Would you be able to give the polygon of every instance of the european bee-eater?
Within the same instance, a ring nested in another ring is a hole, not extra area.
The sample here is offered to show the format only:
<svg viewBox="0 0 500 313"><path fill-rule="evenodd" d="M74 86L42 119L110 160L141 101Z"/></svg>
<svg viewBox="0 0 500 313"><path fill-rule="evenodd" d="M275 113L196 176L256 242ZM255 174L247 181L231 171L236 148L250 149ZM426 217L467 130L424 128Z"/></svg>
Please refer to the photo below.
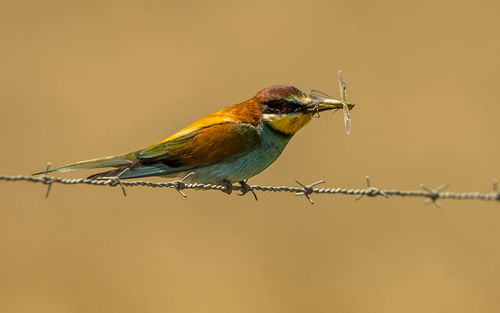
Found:
<svg viewBox="0 0 500 313"><path fill-rule="evenodd" d="M317 90L308 95L293 86L273 86L259 91L254 97L244 102L230 106L210 114L167 138L142 149L133 152L74 163L50 170L50 172L66 172L75 170L114 167L114 170L94 174L88 178L112 177L122 173L118 178L126 179L153 176L174 177L193 172L192 178L194 182L226 185L236 182L243 184L247 179L260 173L276 160L295 133L310 121L315 114L326 110L352 108L354 104L333 99Z"/></svg>

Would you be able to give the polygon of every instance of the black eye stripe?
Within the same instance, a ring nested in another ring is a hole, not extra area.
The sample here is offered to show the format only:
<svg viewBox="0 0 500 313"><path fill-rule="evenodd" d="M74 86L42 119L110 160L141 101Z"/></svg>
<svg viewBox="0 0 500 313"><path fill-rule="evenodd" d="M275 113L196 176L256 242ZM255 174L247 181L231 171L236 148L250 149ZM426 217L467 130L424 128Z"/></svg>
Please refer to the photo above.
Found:
<svg viewBox="0 0 500 313"><path fill-rule="evenodd" d="M270 100L263 102L263 110L262 108L263 113L290 113L303 111L303 106L300 104L296 102L285 99L270 99Z"/></svg>

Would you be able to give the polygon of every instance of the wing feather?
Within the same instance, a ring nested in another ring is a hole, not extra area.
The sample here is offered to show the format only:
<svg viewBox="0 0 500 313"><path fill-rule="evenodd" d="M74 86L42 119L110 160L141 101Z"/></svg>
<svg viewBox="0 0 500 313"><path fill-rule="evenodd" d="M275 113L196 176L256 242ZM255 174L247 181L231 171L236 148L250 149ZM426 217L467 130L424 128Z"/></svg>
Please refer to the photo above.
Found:
<svg viewBox="0 0 500 313"><path fill-rule="evenodd" d="M187 132L178 137L162 142L139 151L135 155L142 163L155 162L159 161L174 167L188 167L192 168L237 157L253 149L260 144L260 139L257 128L250 124L229 122L223 122Z"/></svg>

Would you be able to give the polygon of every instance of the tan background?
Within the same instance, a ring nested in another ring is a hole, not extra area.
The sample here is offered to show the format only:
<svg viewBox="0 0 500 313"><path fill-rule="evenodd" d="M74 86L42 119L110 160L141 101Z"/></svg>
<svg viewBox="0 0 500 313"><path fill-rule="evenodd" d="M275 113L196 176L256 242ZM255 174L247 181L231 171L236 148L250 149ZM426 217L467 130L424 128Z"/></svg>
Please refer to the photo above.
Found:
<svg viewBox="0 0 500 313"><path fill-rule="evenodd" d="M409 1L304 1L296 2L242 1L214 2L122 1L0 1L0 107L2 148L0 174L26 174L43 169L48 160L55 165L133 150L167 136L208 113L250 97L259 89L274 84L292 84L305 91L315 88L337 96L336 69L343 68L348 82L349 98L356 102L351 137L344 134L341 114L324 114L301 131L292 141L279 160L250 183L293 186L296 177L306 183L326 178L328 186L363 187L366 173L378 187L417 189L422 181L433 187L448 182L455 191L491 191L491 178L500 176L499 151L500 78L499 4L495 1ZM46 188L37 184L0 182L0 312L498 312L500 305L500 229L500 203L443 201L443 210L423 205L421 199L355 199L344 196L315 196L316 205L288 194L259 193L260 201L217 193L188 191L187 200L171 190L136 188L125 199L118 188L54 185L50 199L42 198ZM86 172L64 176L82 177Z"/></svg>

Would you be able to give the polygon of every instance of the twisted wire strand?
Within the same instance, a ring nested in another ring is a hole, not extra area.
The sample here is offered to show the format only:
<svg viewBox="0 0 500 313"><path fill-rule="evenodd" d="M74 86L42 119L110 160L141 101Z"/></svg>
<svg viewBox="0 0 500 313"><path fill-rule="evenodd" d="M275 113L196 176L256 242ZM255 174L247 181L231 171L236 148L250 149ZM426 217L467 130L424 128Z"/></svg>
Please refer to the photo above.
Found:
<svg viewBox="0 0 500 313"><path fill-rule="evenodd" d="M39 177L20 175L14 176L0 175L0 181L23 181L36 183L40 183L48 185L46 196L47 197L53 184L59 184L72 185L85 184L99 186L120 186L125 196L126 194L124 187L134 187L171 188L176 189L182 196L186 197L182 190L188 189L201 190L217 190L229 193L233 190L241 191L241 195L251 191L257 199L254 191L269 192L284 192L293 193L298 196L305 196L310 203L314 203L310 196L312 194L340 194L357 196L357 200L364 196L374 197L381 196L388 198L396 196L401 197L415 197L426 198L425 204L432 203L439 207L438 199L471 200L500 201L500 194L497 181L493 180L493 191L488 193L474 192L442 192L448 185L444 185L431 189L422 184L421 186L423 190L418 190L408 191L392 189L381 189L371 186L370 180L368 176L366 178L367 188L359 189L335 188L315 188L314 186L324 183L326 181L321 181L308 185L303 184L297 181L300 186L296 187L290 186L273 186L251 185L246 186L233 185L232 187L220 185L193 183L185 183L185 180L192 174L188 174L183 179L166 182L136 181L123 181L116 177L112 177L104 179L87 179L81 178L71 179L56 177L45 175Z"/></svg>

